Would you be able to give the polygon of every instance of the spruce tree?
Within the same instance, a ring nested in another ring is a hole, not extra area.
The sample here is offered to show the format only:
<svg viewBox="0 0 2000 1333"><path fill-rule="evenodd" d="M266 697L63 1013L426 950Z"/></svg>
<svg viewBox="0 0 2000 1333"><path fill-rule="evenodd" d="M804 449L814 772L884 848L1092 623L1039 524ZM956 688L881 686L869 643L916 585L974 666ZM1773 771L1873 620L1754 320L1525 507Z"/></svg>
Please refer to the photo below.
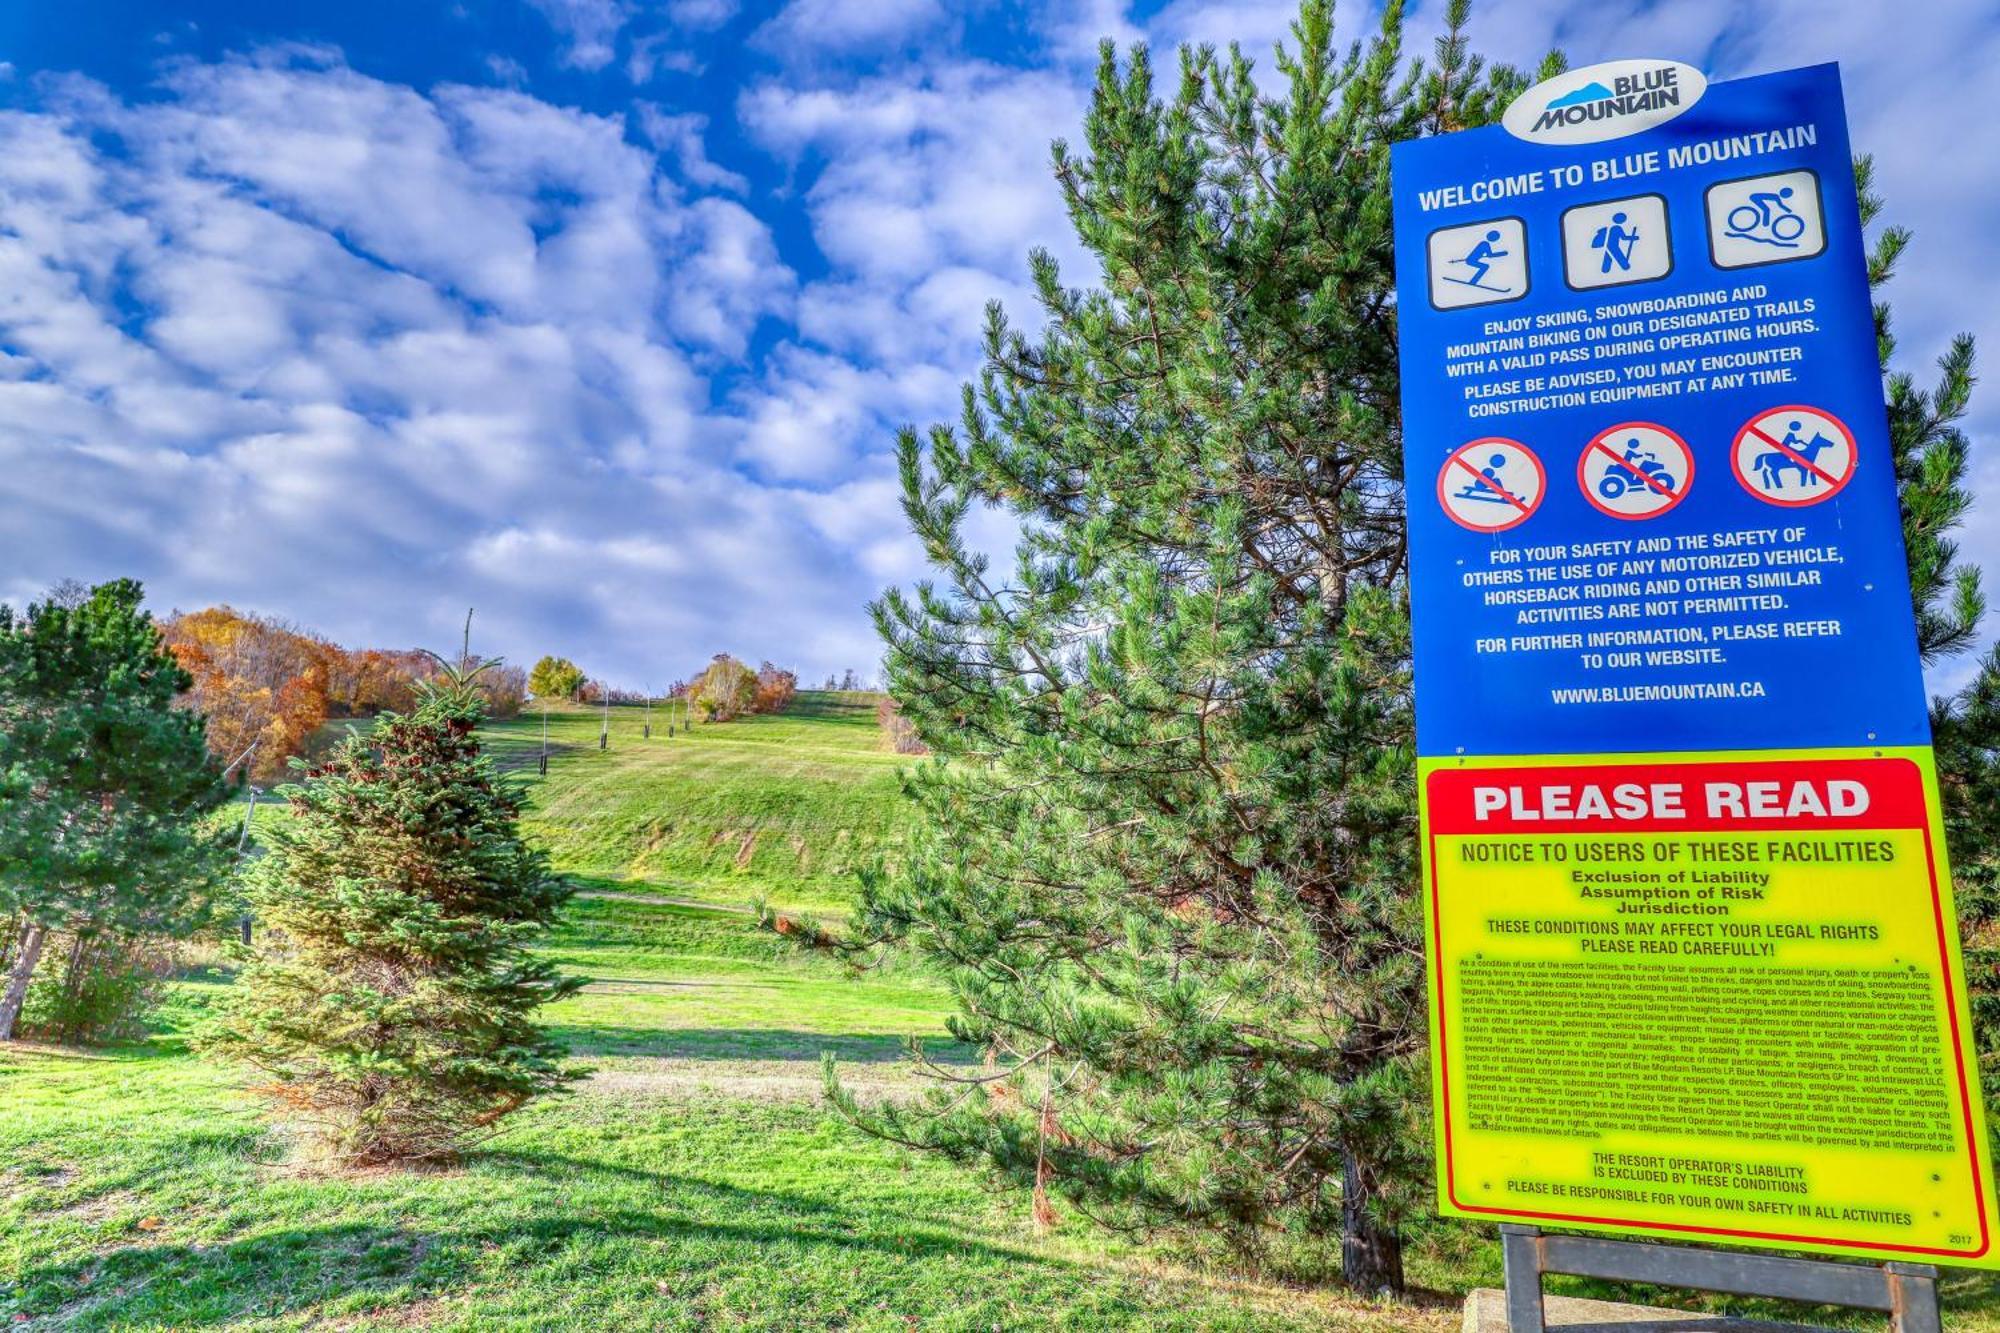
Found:
<svg viewBox="0 0 2000 1333"><path fill-rule="evenodd" d="M1459 3L1431 66L1404 61L1401 7L1391 4L1371 41L1336 52L1329 5L1308 0L1277 63L1285 87L1261 97L1243 54L1185 49L1173 98L1155 98L1149 52L1104 49L1080 155L1056 145L1054 170L1078 236L1099 264L1093 288L1068 288L1046 252L1032 258L1042 329L1027 336L990 309L985 370L966 392L961 423L900 439L904 508L939 578L875 605L892 693L936 761L911 774L907 788L925 816L902 871L868 878L848 950L912 947L944 967L958 1002L954 1033L986 1049L990 1066L976 1075L934 1064L935 1097L910 1107L844 1108L872 1132L992 1166L1036 1190L1039 1216L1056 1194L1103 1221L1217 1232L1252 1253L1337 1234L1346 1281L1369 1291L1402 1287L1401 1220L1428 1195L1421 914L1416 894L1413 761L1388 166L1393 141L1489 121L1526 79L1468 56ZM968 513L1002 505L1021 526L1012 570L1001 573L964 536Z"/></svg>
<svg viewBox="0 0 2000 1333"><path fill-rule="evenodd" d="M557 1091L576 1075L562 1066L562 1049L533 1022L535 1009L580 987L526 949L553 921L571 889L517 830L522 798L499 778L479 744L477 672L446 668L408 715L385 714L281 791L290 814L262 836L269 849L248 873L248 896L262 924L261 946L242 969L226 1019L207 1038L211 1048L243 1060L270 1077L262 1091L315 1128L335 1156L353 1165L436 1160L453 1156L535 1096Z"/></svg>
<svg viewBox="0 0 2000 1333"><path fill-rule="evenodd" d="M66 931L80 944L138 936L188 934L207 921L229 867L230 843L205 817L228 799L228 786L207 751L204 718L175 704L192 681L162 644L136 581L122 580L60 594L19 614L0 605L0 921L12 936L0 942L7 978L0 990L0 1040L10 1038L51 931Z"/></svg>

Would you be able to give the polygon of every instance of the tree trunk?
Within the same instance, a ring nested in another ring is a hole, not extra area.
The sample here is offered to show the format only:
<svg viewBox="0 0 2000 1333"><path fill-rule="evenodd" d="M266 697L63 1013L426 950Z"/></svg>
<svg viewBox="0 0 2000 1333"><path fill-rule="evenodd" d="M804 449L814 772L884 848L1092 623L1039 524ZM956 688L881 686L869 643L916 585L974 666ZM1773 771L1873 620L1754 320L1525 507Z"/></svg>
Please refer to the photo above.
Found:
<svg viewBox="0 0 2000 1333"><path fill-rule="evenodd" d="M1381 1224L1368 1209L1377 1189L1374 1169L1349 1150L1344 1157L1342 1204L1342 1263L1344 1279L1350 1288L1371 1295L1387 1292L1400 1295L1405 1289L1402 1244L1398 1230Z"/></svg>
<svg viewBox="0 0 2000 1333"><path fill-rule="evenodd" d="M80 933L74 937L63 980L64 1006L57 1040L66 1045L78 1044L81 1036L78 1001L87 972L87 961L91 947L90 938Z"/></svg>
<svg viewBox="0 0 2000 1333"><path fill-rule="evenodd" d="M19 949L12 966L4 996L0 996L0 1040L12 1040L20 1012L24 1005L30 980L41 956L46 939L46 929L40 924L30 923L22 936Z"/></svg>

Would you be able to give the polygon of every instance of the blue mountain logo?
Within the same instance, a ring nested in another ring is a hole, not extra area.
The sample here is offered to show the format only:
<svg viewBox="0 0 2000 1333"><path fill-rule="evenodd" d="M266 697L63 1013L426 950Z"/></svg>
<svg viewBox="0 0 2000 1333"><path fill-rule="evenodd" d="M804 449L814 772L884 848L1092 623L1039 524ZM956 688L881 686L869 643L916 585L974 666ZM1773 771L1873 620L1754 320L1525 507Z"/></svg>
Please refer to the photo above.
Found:
<svg viewBox="0 0 2000 1333"><path fill-rule="evenodd" d="M1546 104L1546 110L1554 110L1612 99L1615 94L1601 83L1593 81Z"/></svg>

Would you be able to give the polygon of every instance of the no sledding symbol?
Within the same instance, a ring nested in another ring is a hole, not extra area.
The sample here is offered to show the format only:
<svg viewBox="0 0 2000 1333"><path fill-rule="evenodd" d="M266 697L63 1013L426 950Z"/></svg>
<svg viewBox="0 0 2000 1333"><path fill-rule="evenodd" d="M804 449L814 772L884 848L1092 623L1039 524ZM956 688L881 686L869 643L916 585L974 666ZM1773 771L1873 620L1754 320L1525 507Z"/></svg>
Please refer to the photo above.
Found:
<svg viewBox="0 0 2000 1333"><path fill-rule="evenodd" d="M1447 458L1439 474L1437 489L1440 503L1449 517L1464 527L1481 532L1501 532L1523 523L1539 508L1546 490L1546 473L1538 457L1522 443L1501 437L1486 437L1462 445Z"/></svg>
<svg viewBox="0 0 2000 1333"><path fill-rule="evenodd" d="M1578 481L1586 499L1599 511L1616 518L1632 520L1651 518L1676 507L1687 493L1694 475L1694 461L1687 443L1675 432L1653 423L1631 422L1607 428L1592 439L1578 461Z"/></svg>
<svg viewBox="0 0 2000 1333"><path fill-rule="evenodd" d="M1823 502L1838 493L1853 476L1859 456L1852 434L1841 420L1817 408L1789 405L1770 409L1749 420L1737 433L1731 450L1731 463L1738 481L1752 494L1772 504L1789 507L1803 507Z"/></svg>

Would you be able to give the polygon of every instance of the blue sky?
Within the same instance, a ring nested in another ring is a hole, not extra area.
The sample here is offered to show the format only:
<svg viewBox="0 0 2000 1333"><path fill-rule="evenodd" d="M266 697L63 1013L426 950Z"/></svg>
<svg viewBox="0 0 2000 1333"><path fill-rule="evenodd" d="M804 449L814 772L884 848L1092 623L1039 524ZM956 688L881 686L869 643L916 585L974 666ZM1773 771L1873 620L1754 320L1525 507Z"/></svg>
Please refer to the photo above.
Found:
<svg viewBox="0 0 2000 1333"><path fill-rule="evenodd" d="M180 0L69 0L0 7L0 600L23 601L61 577L141 576L160 610L224 602L289 618L353 645L448 644L467 604L479 607L478 646L522 660L555 650L620 685L659 685L723 649L796 665L808 680L877 658L862 603L922 571L897 511L890 449L895 425L948 418L976 361L980 310L996 296L1023 318L1026 252L1043 244L1087 281L1047 172L1049 139L1077 134L1097 39L1242 41L1265 71L1293 6L1249 0L997 4L978 0ZM1920 369L1962 328L2000 357L2000 285L1981 259L2000 230L2000 119L1985 113L1987 76L2000 65L2000 13L1987 1L1485 0L1475 24L1484 51L1525 65L1556 44L1576 63L1636 54L1684 59L1718 78L1831 59L1842 62L1856 145L1877 154L1893 218L1919 231L1894 292L1907 365ZM2000 526L1975 515L1967 547L2000 570ZM1975 440L2000 437L2000 389L1978 403ZM1980 464L1981 494L2000 494L1999 456ZM1342 27L1358 36L1373 14L1348 4ZM1413 20L1428 35L1444 0L1427 0Z"/></svg>

